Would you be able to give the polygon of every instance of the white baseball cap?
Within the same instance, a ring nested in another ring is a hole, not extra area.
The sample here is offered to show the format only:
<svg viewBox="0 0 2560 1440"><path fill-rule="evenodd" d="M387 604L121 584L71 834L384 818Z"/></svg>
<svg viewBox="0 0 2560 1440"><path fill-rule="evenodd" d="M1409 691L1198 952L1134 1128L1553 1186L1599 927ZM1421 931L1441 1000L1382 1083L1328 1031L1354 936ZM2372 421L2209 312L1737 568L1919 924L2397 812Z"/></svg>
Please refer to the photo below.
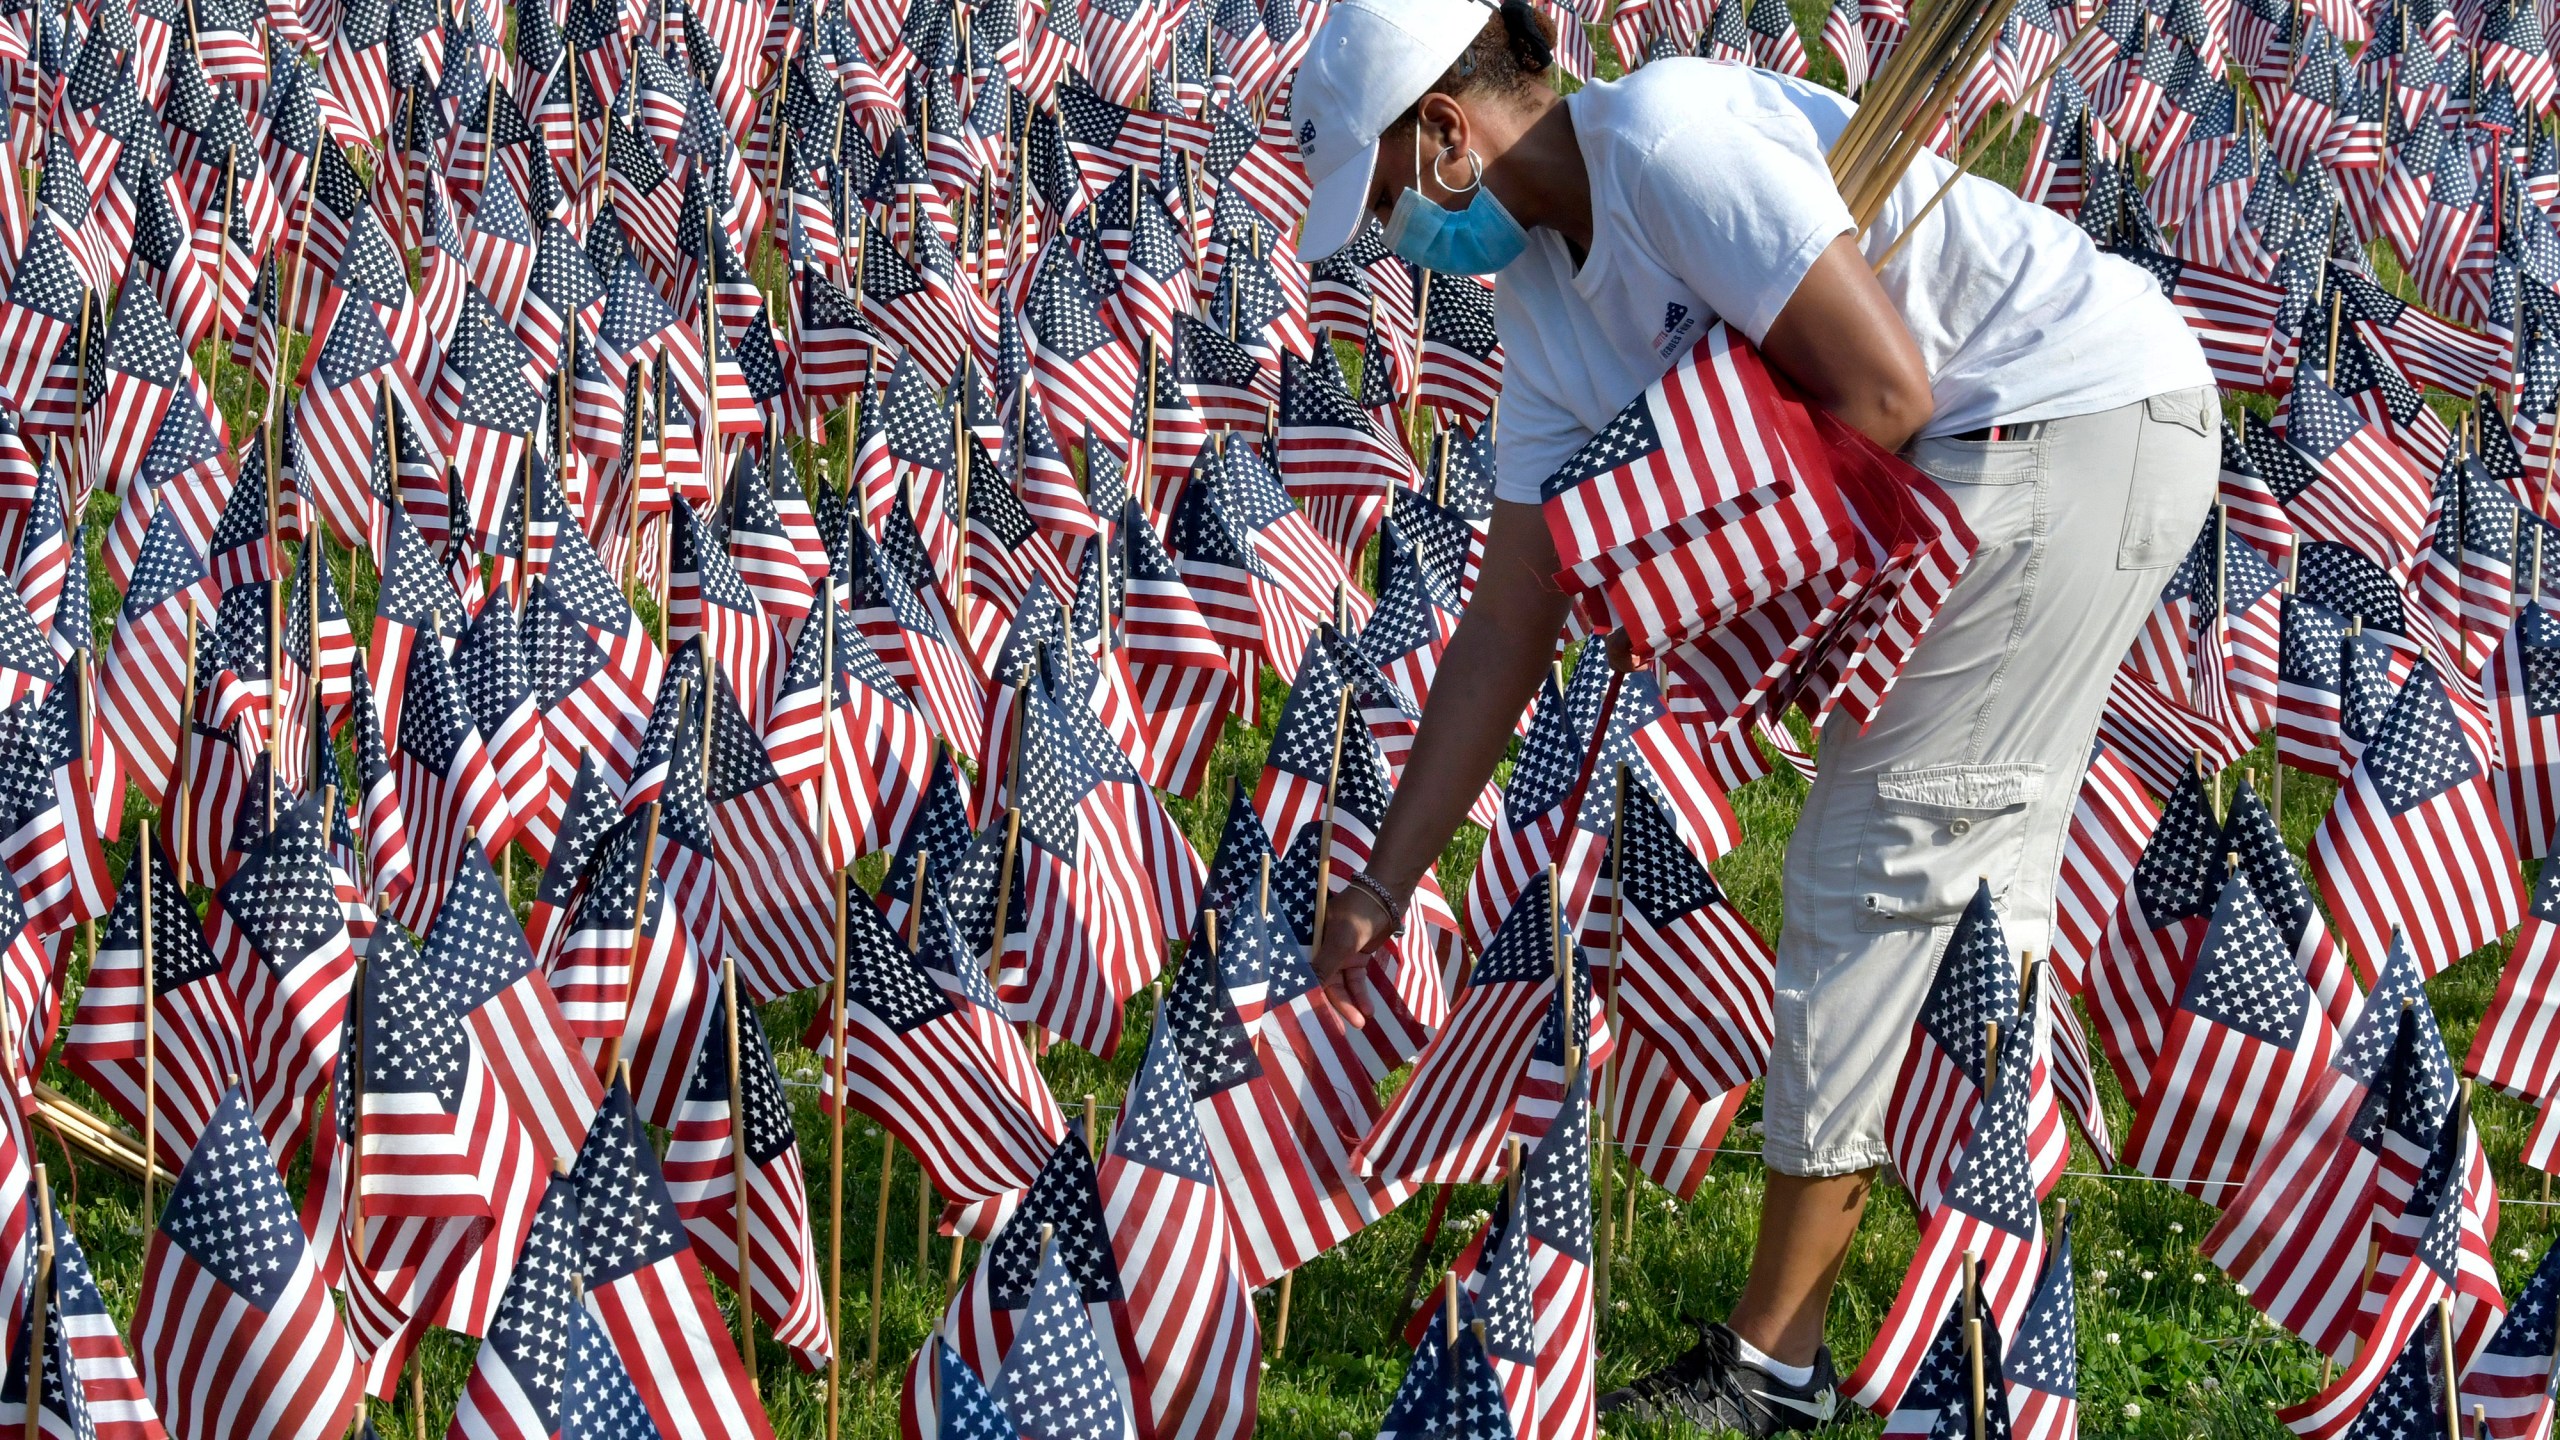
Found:
<svg viewBox="0 0 2560 1440"><path fill-rule="evenodd" d="M1478 36L1494 12L1484 0L1336 0L1295 76L1290 121L1312 189L1311 204L1295 251L1301 259L1315 260L1341 249L1357 233L1363 220L1380 133L1423 97Z"/></svg>

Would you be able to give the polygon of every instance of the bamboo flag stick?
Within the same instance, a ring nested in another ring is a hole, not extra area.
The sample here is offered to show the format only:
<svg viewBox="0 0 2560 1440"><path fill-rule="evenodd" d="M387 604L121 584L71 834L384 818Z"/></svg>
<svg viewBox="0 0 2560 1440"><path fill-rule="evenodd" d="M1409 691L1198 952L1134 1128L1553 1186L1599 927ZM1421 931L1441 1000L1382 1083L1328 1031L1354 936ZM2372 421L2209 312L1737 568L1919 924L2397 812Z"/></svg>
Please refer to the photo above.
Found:
<svg viewBox="0 0 2560 1440"><path fill-rule="evenodd" d="M1999 0L1981 0L1969 8L1977 12L1969 30L1959 32L1963 39L1952 63L1937 75L1909 122L1880 160L1860 179L1858 199L1851 205L1853 217L1861 230L1870 225L1922 146L1927 143L1961 97L1962 86L1996 39L2001 25L1991 12Z"/></svg>
<svg viewBox="0 0 2560 1440"><path fill-rule="evenodd" d="M1979 1260L1973 1252L1967 1251L1963 1261L1964 1329L1970 1402L1971 1440L1986 1440L1986 1362L1983 1331L1979 1311Z"/></svg>
<svg viewBox="0 0 2560 1440"><path fill-rule="evenodd" d="M2440 1297L2435 1304L2435 1320L2438 1332L2440 1373L2446 1401L2445 1414L2445 1440L2462 1440L2460 1432L2460 1391L2449 1297Z"/></svg>
<svg viewBox="0 0 2560 1440"><path fill-rule="evenodd" d="M143 1047L142 1150L146 1156L156 1155L156 991L153 895L155 888L151 862L151 826L139 827L135 864L140 867L139 894ZM155 1189L150 1165L143 1168L138 1225L147 1236L156 1226Z"/></svg>
<svg viewBox="0 0 2560 1440"><path fill-rule="evenodd" d="M833 1105L830 1114L828 1333L830 1344L827 1367L826 1440L838 1440L841 1422L843 1197L849 968L849 870L839 867L834 874L834 981L830 1026ZM835 602L833 577L831 572L820 581L821 626L830 697L835 673ZM833 765L821 764L818 833L821 845L831 830L835 802Z"/></svg>
<svg viewBox="0 0 2560 1440"><path fill-rule="evenodd" d="M1599 1228L1596 1236L1594 1289L1595 1319L1608 1313L1611 1268L1614 1259L1616 1154L1612 1148L1609 1124L1619 1081L1619 1066L1605 1065L1606 1102L1595 1107L1594 1127L1597 1169ZM1623 840L1629 768L1621 762L1615 769L1615 807L1612 812L1610 865L1612 906L1609 951L1609 976L1606 1009L1611 1033L1616 1034L1625 901Z"/></svg>
<svg viewBox="0 0 2560 1440"><path fill-rule="evenodd" d="M626 962L632 973L637 973L641 964L650 896L654 882L654 857L662 810L662 800L652 800L644 820L631 926L632 939ZM609 1038L601 1053L598 1074L605 1084L610 1085L621 1061L622 1039L617 1035Z"/></svg>
<svg viewBox="0 0 2560 1440"><path fill-rule="evenodd" d="M36 1214L39 1222L39 1236L29 1309L30 1343L26 1361L25 1411L24 1432L27 1440L41 1440L43 1379L52 1369L45 1361L47 1341L49 1295L56 1252L56 1240L47 1166L41 1161L33 1166Z"/></svg>
<svg viewBox="0 0 2560 1440"><path fill-rule="evenodd" d="M1949 174L1929 198L1903 225L1900 231L1870 268L1879 273L1964 177L1970 174L1995 141L2005 132L1994 126L1983 126L1969 141ZM2061 66L2067 47L2020 90L2021 95L2029 94L2045 85Z"/></svg>
<svg viewBox="0 0 2560 1440"><path fill-rule="evenodd" d="M884 1127L881 1172L875 1217L870 1285L869 1335L865 1363L866 1369L876 1372L879 1348L882 1291L886 1254L887 1228L897 1146L895 1136Z"/></svg>
<svg viewBox="0 0 2560 1440"><path fill-rule="evenodd" d="M910 893L905 939L908 950L912 954L919 942L931 861L930 852L921 846L916 850ZM919 1273L929 1273L933 1194L930 1176L920 1168L916 1213L916 1264Z"/></svg>
<svg viewBox="0 0 2560 1440"><path fill-rule="evenodd" d="M733 1168L733 1190L740 1356L751 1393L760 1393L755 1356L755 1324L753 1312L753 1247L749 1193L752 1166L748 1146L738 987L734 955L724 955L722 962L722 997L724 1003Z"/></svg>

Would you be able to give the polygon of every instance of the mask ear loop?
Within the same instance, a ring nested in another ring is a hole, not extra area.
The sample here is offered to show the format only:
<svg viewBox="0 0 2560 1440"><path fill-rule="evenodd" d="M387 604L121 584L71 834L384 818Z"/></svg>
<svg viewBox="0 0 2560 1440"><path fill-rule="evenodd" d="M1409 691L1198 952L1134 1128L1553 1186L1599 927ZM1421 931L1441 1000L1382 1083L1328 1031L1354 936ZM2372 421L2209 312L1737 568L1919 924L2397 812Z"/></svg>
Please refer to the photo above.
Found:
<svg viewBox="0 0 2560 1440"><path fill-rule="evenodd" d="M1441 174L1442 167L1453 152L1453 147L1444 147L1432 161L1432 174L1434 181L1454 194L1468 194L1481 186L1484 167L1479 155L1471 148L1465 153L1470 169L1469 181L1463 186L1451 186Z"/></svg>

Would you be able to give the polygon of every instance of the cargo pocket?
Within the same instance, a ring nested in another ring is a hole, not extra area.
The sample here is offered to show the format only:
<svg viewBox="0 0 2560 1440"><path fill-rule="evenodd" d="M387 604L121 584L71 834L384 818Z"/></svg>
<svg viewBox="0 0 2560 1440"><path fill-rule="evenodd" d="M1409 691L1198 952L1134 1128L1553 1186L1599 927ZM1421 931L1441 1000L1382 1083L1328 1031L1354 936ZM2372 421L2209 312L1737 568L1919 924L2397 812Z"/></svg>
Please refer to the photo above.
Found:
<svg viewBox="0 0 2560 1440"><path fill-rule="evenodd" d="M2007 892L2021 861L2032 809L2045 790L2046 766L2031 764L1951 766L1889 772L1877 776L1875 808L1859 851L1857 907L1860 930L1878 931L1952 924L1971 900L1981 879L1989 877L1996 897Z"/></svg>
<svg viewBox="0 0 2560 1440"><path fill-rule="evenodd" d="M2120 570L2162 569L2178 564L2193 546L2218 473L2212 438L2217 421L2212 390L2196 389L2154 395L2140 403L2117 565Z"/></svg>

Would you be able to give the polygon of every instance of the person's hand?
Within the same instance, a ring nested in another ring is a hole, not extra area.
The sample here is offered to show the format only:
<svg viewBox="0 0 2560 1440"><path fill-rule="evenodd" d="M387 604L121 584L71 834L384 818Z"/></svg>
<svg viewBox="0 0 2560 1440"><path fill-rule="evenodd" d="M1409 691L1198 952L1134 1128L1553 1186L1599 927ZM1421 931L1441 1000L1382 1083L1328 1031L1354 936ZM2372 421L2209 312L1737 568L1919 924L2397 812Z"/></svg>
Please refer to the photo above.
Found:
<svg viewBox="0 0 2560 1440"><path fill-rule="evenodd" d="M1623 628L1611 632L1606 636L1605 647L1608 661L1613 670L1620 674L1630 673L1639 667L1633 652L1633 644L1630 632Z"/></svg>
<svg viewBox="0 0 2560 1440"><path fill-rule="evenodd" d="M1366 1008L1354 997L1352 980L1373 965L1380 950L1392 939L1393 921L1374 896L1355 886L1333 892L1327 902L1325 924L1317 943L1313 964L1323 1000L1349 1027L1365 1027L1370 1017Z"/></svg>

